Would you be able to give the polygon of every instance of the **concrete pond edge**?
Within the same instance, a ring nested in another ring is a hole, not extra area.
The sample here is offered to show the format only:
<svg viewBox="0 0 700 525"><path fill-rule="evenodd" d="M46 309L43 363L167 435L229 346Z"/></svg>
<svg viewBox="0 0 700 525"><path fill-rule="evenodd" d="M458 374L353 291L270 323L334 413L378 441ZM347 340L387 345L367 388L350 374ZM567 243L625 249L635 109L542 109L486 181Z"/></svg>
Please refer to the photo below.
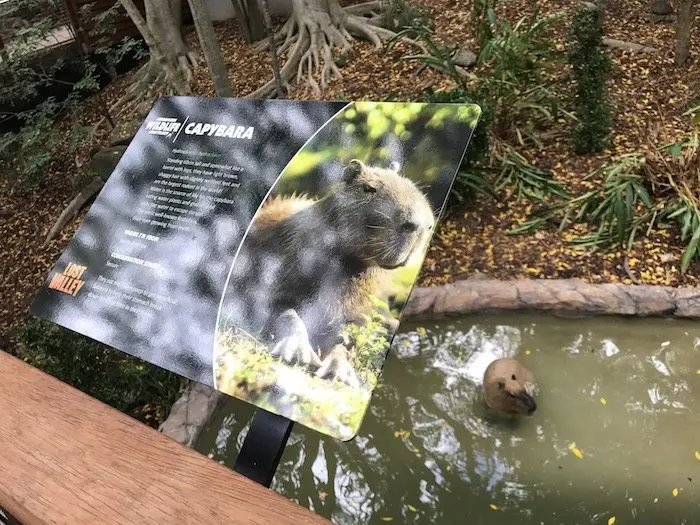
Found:
<svg viewBox="0 0 700 525"><path fill-rule="evenodd" d="M414 288L402 314L402 321L434 320L461 315L512 311L546 312L554 315L571 316L609 315L639 317L666 317L688 319L700 319L700 288L677 288L666 286L644 285L629 285L613 283L591 284L579 279L528 279L505 281L481 278L472 278L432 287L418 287ZM168 417L159 428L161 432L189 447L194 447L201 433L225 395L204 384L190 382L184 393L173 405Z"/></svg>

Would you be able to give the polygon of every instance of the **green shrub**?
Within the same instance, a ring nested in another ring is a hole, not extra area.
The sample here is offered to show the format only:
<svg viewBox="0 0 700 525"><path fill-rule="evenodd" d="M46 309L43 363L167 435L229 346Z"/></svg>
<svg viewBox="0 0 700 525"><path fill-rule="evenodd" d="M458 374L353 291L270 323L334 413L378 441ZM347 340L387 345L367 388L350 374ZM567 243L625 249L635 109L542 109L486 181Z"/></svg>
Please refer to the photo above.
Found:
<svg viewBox="0 0 700 525"><path fill-rule="evenodd" d="M413 3L405 0L389 0L384 2L383 11L381 17L381 25L391 31L396 32L407 30L406 36L411 37L413 28L424 26L432 28L433 24L432 20L417 6Z"/></svg>
<svg viewBox="0 0 700 525"><path fill-rule="evenodd" d="M78 147L88 136L88 127L79 123L78 117L84 110L82 100L99 90L97 65L84 56L74 57L69 60L59 59L46 66L41 43L66 22L59 16L60 10L47 10L45 0L18 0L18 7L33 14L28 25L12 36L0 53L0 104L8 110L2 117L14 117L19 125L17 131L7 132L0 136L0 162L4 168L3 173L13 184L22 183L33 184L39 181L49 167L53 158L72 158ZM113 21L119 4L93 17L94 26L89 33L94 42L93 51L111 71L128 55L140 56L140 46L134 38L126 38L114 45L103 37L113 34ZM66 97L60 101L52 96L40 101L39 96L44 89L53 85L65 90ZM74 82L56 78L66 72L78 79ZM102 103L102 113L109 119L108 109L99 98ZM82 17L89 18L85 10ZM60 121L66 125L57 126Z"/></svg>
<svg viewBox="0 0 700 525"><path fill-rule="evenodd" d="M603 47L603 12L599 9L580 8L575 12L572 23L571 36L572 45L568 56L574 76L574 88L573 97L578 119L573 131L573 142L575 153L582 154L596 152L605 148L609 142L610 130L612 122L611 111L606 94L606 82L611 69L611 62Z"/></svg>
<svg viewBox="0 0 700 525"><path fill-rule="evenodd" d="M490 145L489 138L489 129L492 117L492 110L487 102L480 102L469 90L435 91L429 89L424 92L425 101L436 103L471 103L478 104L481 109L481 115L473 134L466 154L452 189L452 195L460 202L472 199L479 193L489 196L494 196L487 170L483 166L488 163Z"/></svg>
<svg viewBox="0 0 700 525"><path fill-rule="evenodd" d="M32 319L19 331L17 356L30 364L97 399L155 428L167 417L170 408L185 386L186 380L177 375L42 319Z"/></svg>
<svg viewBox="0 0 700 525"><path fill-rule="evenodd" d="M492 23L493 34L478 54L478 64L486 69L477 79L474 94L478 99L487 102L492 108L492 134L499 140L523 147L542 147L540 137L549 132L558 118L567 115L552 87L562 79L555 78L555 67L563 56L553 45L551 38L547 31L562 15L556 14L540 17L536 11L530 19L524 18L512 25L506 21L494 19Z"/></svg>

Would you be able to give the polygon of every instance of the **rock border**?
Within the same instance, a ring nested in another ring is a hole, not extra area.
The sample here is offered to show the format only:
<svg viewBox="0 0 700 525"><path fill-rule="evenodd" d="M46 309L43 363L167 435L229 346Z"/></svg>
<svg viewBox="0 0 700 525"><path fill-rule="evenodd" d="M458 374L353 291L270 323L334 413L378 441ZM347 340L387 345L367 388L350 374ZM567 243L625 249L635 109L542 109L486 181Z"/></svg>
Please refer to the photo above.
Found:
<svg viewBox="0 0 700 525"><path fill-rule="evenodd" d="M476 277L444 285L414 288L402 314L404 321L438 319L450 316L511 311L532 311L564 316L610 315L645 317L671 317L689 319L700 319L700 288L678 288L663 286L614 284L616 283L592 284L579 279L529 279L506 281ZM184 393L174 404L168 417L159 428L161 432L190 447L195 445L201 433L225 395L206 385L191 382Z"/></svg>
<svg viewBox="0 0 700 525"><path fill-rule="evenodd" d="M506 281L474 278L440 286L414 289L403 313L403 319L436 319L451 315L459 315L505 311L537 311L563 315L586 315L653 316L700 319L700 288L679 288L649 285L629 285L612 283L592 284L579 279L529 279Z"/></svg>

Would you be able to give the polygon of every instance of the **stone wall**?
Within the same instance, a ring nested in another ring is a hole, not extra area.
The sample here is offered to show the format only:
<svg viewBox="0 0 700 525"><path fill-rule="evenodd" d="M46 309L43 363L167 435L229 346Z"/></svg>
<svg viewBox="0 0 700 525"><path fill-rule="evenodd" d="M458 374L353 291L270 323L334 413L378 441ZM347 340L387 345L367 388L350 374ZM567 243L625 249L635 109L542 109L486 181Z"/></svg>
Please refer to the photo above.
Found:
<svg viewBox="0 0 700 525"><path fill-rule="evenodd" d="M507 281L471 279L437 287L414 289L403 313L403 319L422 319L483 312L510 311L542 311L557 314L590 315L657 316L668 316L682 318L700 318L700 288L678 288L642 285L604 284L590 284L577 279L555 280L523 280Z"/></svg>

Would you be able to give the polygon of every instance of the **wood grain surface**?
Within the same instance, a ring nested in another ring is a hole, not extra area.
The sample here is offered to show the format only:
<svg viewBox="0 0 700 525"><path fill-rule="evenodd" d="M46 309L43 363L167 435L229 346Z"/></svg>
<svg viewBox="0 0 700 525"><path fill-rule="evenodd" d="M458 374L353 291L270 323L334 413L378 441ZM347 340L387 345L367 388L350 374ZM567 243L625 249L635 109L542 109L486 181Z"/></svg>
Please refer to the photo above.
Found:
<svg viewBox="0 0 700 525"><path fill-rule="evenodd" d="M101 402L7 354L0 350L0 504L24 524L140 524L213 524L310 525L331 523L269 489L257 484Z"/></svg>

